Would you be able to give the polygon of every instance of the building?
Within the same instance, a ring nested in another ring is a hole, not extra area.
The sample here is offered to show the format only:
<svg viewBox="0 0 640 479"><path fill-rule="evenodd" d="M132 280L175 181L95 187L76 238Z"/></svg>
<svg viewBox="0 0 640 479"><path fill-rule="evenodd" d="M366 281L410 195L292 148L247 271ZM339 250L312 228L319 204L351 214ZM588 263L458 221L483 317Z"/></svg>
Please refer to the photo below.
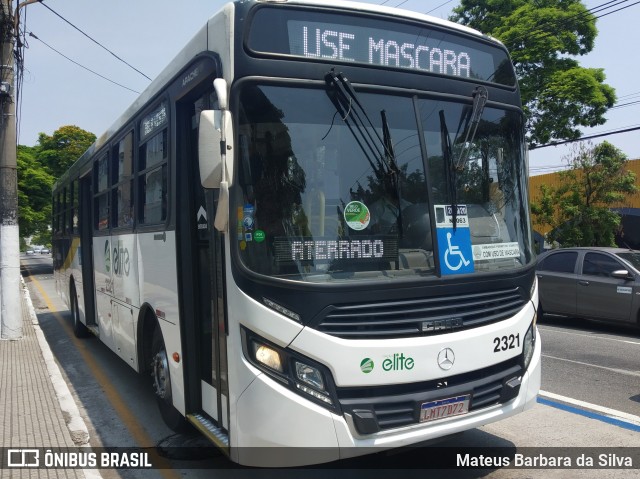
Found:
<svg viewBox="0 0 640 479"><path fill-rule="evenodd" d="M628 196L627 200L613 208L622 215L621 230L616 239L619 246L640 249L640 192ZM561 177L557 172L535 176L531 176L529 182L529 194L531 203L537 202L540 198L540 187L545 184L554 187L560 186ZM636 183L640 188L640 159L636 159L627 161L627 170L634 172L636 175ZM536 232L536 240L538 241L549 232L549 226L536 224L535 217L532 218L534 231Z"/></svg>

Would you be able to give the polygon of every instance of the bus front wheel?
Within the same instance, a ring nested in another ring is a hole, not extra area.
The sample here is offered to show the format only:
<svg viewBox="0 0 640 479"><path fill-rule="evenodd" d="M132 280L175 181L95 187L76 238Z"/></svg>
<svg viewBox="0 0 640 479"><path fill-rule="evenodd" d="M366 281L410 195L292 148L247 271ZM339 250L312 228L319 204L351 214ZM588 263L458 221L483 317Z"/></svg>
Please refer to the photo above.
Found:
<svg viewBox="0 0 640 479"><path fill-rule="evenodd" d="M159 326L154 329L152 344L152 350L151 373L153 381L152 383L160 412L163 420L167 426L176 432L185 432L188 427L188 423L179 411L173 406L169 365L169 361L166 349Z"/></svg>

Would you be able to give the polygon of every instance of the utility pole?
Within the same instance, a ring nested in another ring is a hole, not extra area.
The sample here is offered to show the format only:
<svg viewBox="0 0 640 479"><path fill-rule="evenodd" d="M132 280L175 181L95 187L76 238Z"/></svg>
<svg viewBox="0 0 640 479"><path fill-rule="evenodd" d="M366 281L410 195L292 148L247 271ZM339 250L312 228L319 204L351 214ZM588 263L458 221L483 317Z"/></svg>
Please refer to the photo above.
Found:
<svg viewBox="0 0 640 479"><path fill-rule="evenodd" d="M22 335L22 305L20 287L19 233L18 222L16 120L14 94L15 90L14 57L14 17L12 11L12 0L2 0L1 32L0 113L0 309L0 339L20 339Z"/></svg>

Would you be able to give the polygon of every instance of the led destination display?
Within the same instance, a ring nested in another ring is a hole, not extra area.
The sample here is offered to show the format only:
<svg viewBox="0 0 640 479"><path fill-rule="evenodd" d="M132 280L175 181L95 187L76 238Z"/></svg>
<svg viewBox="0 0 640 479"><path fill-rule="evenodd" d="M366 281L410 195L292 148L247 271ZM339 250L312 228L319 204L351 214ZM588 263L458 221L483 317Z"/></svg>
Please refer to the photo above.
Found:
<svg viewBox="0 0 640 479"><path fill-rule="evenodd" d="M283 263L306 262L315 264L349 260L354 261L362 261L391 260L397 257L398 252L397 239L391 237L385 238L376 238L360 237L356 239L325 239L303 238L295 239L279 237L274 242L276 260Z"/></svg>
<svg viewBox="0 0 640 479"><path fill-rule="evenodd" d="M471 78L509 85L516 84L512 66L506 51L479 38L472 38L463 34L456 35L439 30L437 26L428 24L417 25L391 20L358 17L332 12L308 11L300 9L272 8L265 7L258 10L253 19L248 38L248 46L251 51L286 55L309 59L343 63L365 64L380 67L398 68L464 78Z"/></svg>

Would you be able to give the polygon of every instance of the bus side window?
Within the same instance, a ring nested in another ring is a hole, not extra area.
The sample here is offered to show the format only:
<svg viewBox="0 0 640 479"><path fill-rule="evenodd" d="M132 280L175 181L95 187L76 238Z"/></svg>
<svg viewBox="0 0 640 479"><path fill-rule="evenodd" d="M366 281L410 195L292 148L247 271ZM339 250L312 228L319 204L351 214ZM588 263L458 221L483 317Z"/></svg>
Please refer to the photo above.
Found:
<svg viewBox="0 0 640 479"><path fill-rule="evenodd" d="M133 196L133 182L132 178L133 166L133 132L129 132L116 146L113 153L113 162L114 188L112 194L112 201L114 212L114 227L129 227L133 226L134 219Z"/></svg>
<svg viewBox="0 0 640 479"><path fill-rule="evenodd" d="M99 231L107 230L110 226L109 217L110 206L109 201L109 169L108 154L106 153L99 157L94 166L95 172L95 180L94 189L96 193L94 200L94 215L95 221L94 228Z"/></svg>
<svg viewBox="0 0 640 479"><path fill-rule="evenodd" d="M139 197L140 201L139 222L147 225L161 223L167 218L167 190L168 186L167 171L167 130L163 129L146 142L140 149L139 182Z"/></svg>

